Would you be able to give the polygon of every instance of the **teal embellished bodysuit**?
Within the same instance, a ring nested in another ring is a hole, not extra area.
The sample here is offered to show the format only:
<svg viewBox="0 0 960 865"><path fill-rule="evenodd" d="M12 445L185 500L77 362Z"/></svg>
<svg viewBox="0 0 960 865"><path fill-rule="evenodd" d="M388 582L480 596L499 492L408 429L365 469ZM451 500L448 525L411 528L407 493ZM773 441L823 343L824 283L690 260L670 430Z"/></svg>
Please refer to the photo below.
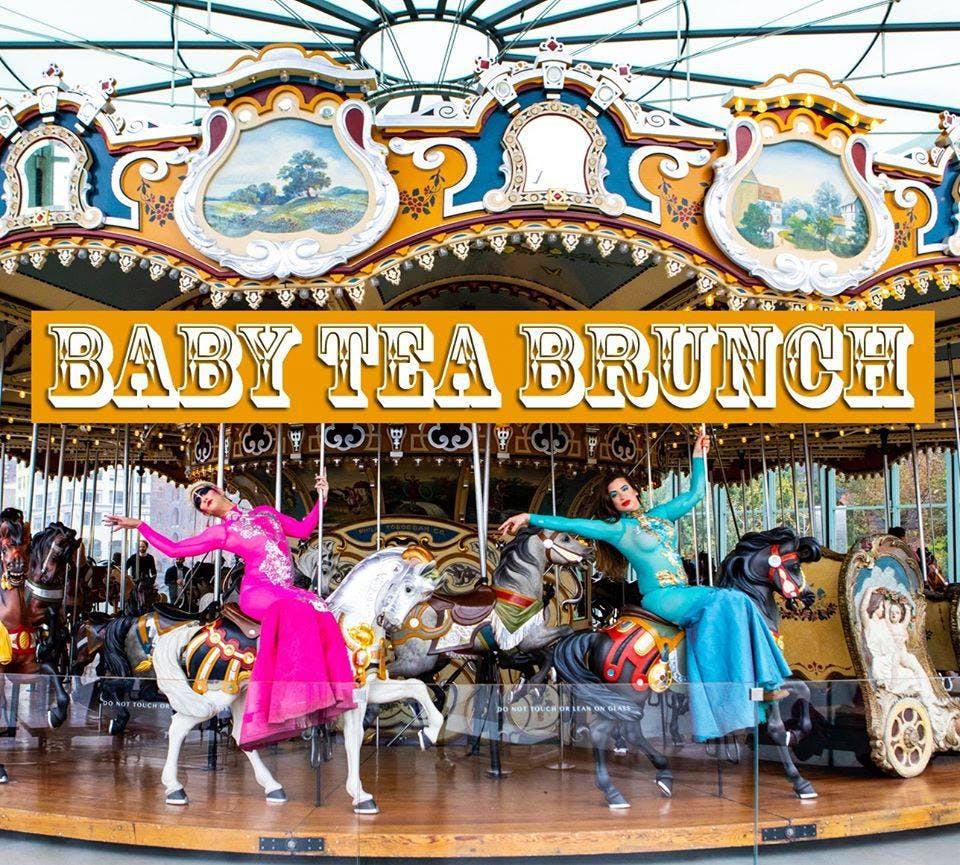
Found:
<svg viewBox="0 0 960 865"><path fill-rule="evenodd" d="M705 471L703 459L694 458L690 489L664 504L643 513L624 515L615 521L531 515L530 525L538 528L565 531L612 545L626 558L635 573L644 608L686 630L687 692L690 696L695 737L702 741L755 725L765 712L750 700L750 687L759 686L773 691L790 675L790 669L758 610L745 594L731 589L689 585L676 547L676 532L673 522L693 509L705 494Z"/></svg>
<svg viewBox="0 0 960 865"><path fill-rule="evenodd" d="M684 628L716 592L712 588L690 586L677 551L675 521L693 509L703 498L705 490L705 473L703 459L694 459L689 490L645 513L624 515L612 523L604 520L556 517L537 514L531 515L530 524L538 528L567 531L585 538L603 541L616 548L628 561L636 577L644 608Z"/></svg>

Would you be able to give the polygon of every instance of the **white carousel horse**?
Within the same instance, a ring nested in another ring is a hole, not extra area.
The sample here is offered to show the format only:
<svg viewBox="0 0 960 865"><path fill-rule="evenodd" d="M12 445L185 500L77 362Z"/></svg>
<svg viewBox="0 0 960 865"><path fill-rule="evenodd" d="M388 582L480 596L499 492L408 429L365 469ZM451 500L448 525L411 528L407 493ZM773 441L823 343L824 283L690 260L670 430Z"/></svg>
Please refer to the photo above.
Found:
<svg viewBox="0 0 960 865"><path fill-rule="evenodd" d="M434 705L426 684L418 679L390 679L387 673L384 645L385 633L399 628L415 606L428 598L436 584L431 581L429 591L419 593L406 585L384 597L383 590L354 591L351 587L353 570L327 599L329 609L338 617L357 677L358 687L353 694L357 706L343 714L344 742L348 764L347 792L352 798L355 814L375 814L380 811L373 797L363 789L359 769L364 717L367 706L410 700L416 702L425 716L426 724L420 732L420 744L424 748L424 735L431 744L436 744L445 718ZM422 547L411 547L403 554L429 568L432 581L438 576L433 561Z"/></svg>
<svg viewBox="0 0 960 865"><path fill-rule="evenodd" d="M436 741L443 719L431 703L426 687L419 681L397 681L366 676L371 665L380 664L385 628L399 628L412 607L429 597L435 588L436 568L431 556L420 548L386 548L357 563L328 601L329 608L338 618L356 670L359 666L358 682L362 682L354 694L358 707L343 714L348 768L347 790L358 813L378 813L373 798L362 789L359 776L359 756L365 705L407 699L418 700L429 722L424 731L432 743ZM202 694L192 687L184 667L184 650L204 626L190 624L156 637L152 658L159 688L167 697L175 712L170 722L168 751L161 776L168 804L186 805L189 801L176 773L182 744L191 729L227 709L231 710L234 740L240 742L246 688L226 688L211 679ZM256 750L245 751L268 803L279 804L287 801L283 787L268 770Z"/></svg>

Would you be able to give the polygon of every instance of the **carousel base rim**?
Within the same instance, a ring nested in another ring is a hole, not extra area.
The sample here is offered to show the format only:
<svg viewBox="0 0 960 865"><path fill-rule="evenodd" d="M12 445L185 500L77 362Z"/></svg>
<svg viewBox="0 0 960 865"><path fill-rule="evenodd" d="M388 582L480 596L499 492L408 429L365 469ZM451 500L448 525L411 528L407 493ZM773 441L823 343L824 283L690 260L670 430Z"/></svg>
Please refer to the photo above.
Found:
<svg viewBox="0 0 960 865"><path fill-rule="evenodd" d="M94 842L212 853L290 853L292 849L330 856L481 859L508 856L567 856L573 854L617 854L752 847L779 843L850 838L960 824L960 758L937 758L920 778L905 781L860 770L802 769L821 794L815 799L797 799L773 765L761 764L759 822L754 822L752 777L744 767L727 767L723 797L715 789L716 762L678 768L673 800L662 798L647 768L637 761L615 761L612 773L633 807L611 810L593 785L589 753L571 749L577 767L567 773L550 772L544 764L517 766L513 778L495 782L486 777L486 760L466 758L455 748L435 762L426 761L412 748L394 748L381 755L379 776L363 780L381 808L380 815L356 815L341 783L342 760L336 758L324 767L324 802L319 808L313 806L314 776L299 753L281 752L272 757L283 772L288 801L282 809L271 805L251 778L246 759L228 750L220 769L207 773L196 758L182 773L190 805L166 805L155 762L124 759L120 748L106 762L101 755L86 767L8 760L9 783L0 794L0 831ZM536 802L536 813L507 824L522 799ZM412 802L403 796L412 780L422 788ZM477 817L499 801L503 816ZM508 748L506 753L517 761L524 751Z"/></svg>

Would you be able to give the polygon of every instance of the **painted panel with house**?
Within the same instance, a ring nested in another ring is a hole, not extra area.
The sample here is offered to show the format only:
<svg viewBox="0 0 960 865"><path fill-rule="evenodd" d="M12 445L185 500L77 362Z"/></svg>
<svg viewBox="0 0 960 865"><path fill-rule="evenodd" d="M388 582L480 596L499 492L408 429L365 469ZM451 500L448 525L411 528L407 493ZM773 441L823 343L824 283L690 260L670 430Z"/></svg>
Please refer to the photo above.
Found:
<svg viewBox="0 0 960 865"><path fill-rule="evenodd" d="M869 226L865 209L842 167L839 157L803 140L765 145L752 169L736 188L733 200L733 220L739 235L756 248L797 252L830 253L839 258L851 258L863 252L869 238Z"/></svg>

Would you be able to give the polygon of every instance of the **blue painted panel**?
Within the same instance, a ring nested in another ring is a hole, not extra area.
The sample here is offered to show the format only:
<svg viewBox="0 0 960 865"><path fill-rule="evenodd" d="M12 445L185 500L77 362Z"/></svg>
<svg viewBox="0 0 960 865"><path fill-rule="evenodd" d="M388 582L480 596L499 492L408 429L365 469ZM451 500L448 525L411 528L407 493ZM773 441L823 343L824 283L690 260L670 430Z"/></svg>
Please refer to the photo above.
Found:
<svg viewBox="0 0 960 865"><path fill-rule="evenodd" d="M954 217L958 214L958 203L953 199L952 192L960 175L960 163L955 159L950 162L945 172L943 181L938 188L933 191L938 203L938 212L937 219L934 225L925 235L926 243L943 243L957 231L957 223Z"/></svg>
<svg viewBox="0 0 960 865"><path fill-rule="evenodd" d="M503 108L497 108L484 125L479 139L470 141L477 154L477 170L473 181L463 190L454 196L454 204L479 201L488 190L500 188L505 180L500 170L503 157L502 137L512 118ZM605 150L609 174L605 180L606 190L622 195L630 207L649 213L652 209L649 203L639 197L630 182L628 171L629 160L634 151L633 147L624 142L617 126L607 114L601 114L597 122L607 141ZM517 100L521 110L547 99L544 90L536 89L523 92ZM583 96L564 91L561 98L563 102L585 109L590 101Z"/></svg>

